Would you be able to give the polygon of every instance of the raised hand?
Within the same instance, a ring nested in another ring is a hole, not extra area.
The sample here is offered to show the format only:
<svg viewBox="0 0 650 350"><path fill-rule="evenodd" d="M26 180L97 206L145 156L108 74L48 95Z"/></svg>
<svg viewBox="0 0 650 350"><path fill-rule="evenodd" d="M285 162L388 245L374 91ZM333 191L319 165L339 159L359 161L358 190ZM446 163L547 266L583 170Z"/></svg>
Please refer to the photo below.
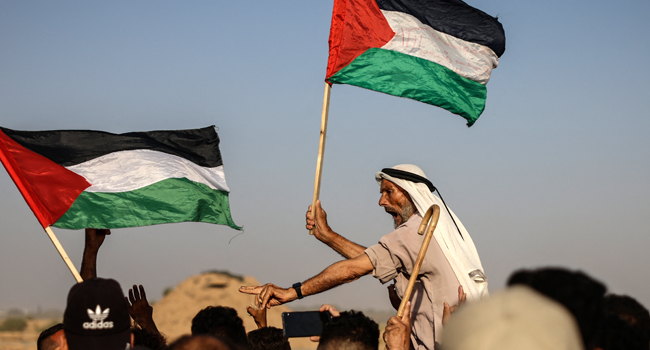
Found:
<svg viewBox="0 0 650 350"><path fill-rule="evenodd" d="M85 250L92 249L90 250L98 251L104 241L106 235L110 235L111 233L110 229L102 229L86 228L85 231Z"/></svg>
<svg viewBox="0 0 650 350"><path fill-rule="evenodd" d="M98 251L102 244L106 236L111 234L110 229L103 229L85 228L85 246L82 261L80 274L83 280L97 277L97 269L96 267Z"/></svg>
<svg viewBox="0 0 650 350"><path fill-rule="evenodd" d="M459 307L463 305L466 301L467 296L463 289L462 284L458 289L458 304L451 306L446 302L444 304L442 322L443 326L451 319L451 315L456 312Z"/></svg>
<svg viewBox="0 0 650 350"><path fill-rule="evenodd" d="M332 317L338 317L340 316L340 312L333 306L328 304L323 304L319 310L320 312L324 312L326 311L330 313ZM320 340L320 336L311 336L310 339L313 342L319 342Z"/></svg>
<svg viewBox="0 0 650 350"><path fill-rule="evenodd" d="M251 305L247 307L247 311L250 316L252 316L255 322L258 327L258 329L260 328L267 327L267 308L256 306Z"/></svg>
<svg viewBox="0 0 650 350"><path fill-rule="evenodd" d="M311 212L312 206L309 206L306 215L306 230L312 230L313 228L313 233L316 238L326 243L330 241L332 237L333 232L327 222L327 216L326 212L322 209L321 205L320 200L316 200L315 220Z"/></svg>
<svg viewBox="0 0 650 350"><path fill-rule="evenodd" d="M134 321L143 329L153 333L159 333L159 332L153 320L153 309L150 305L147 300L145 291L142 285L139 286L133 285L133 288L129 290L129 297L125 298L129 307L129 312Z"/></svg>

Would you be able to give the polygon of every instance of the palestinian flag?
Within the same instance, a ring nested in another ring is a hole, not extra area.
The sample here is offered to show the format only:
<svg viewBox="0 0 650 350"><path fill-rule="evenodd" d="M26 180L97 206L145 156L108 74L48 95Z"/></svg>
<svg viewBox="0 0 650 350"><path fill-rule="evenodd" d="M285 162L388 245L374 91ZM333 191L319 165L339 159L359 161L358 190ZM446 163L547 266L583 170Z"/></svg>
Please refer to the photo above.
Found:
<svg viewBox="0 0 650 350"><path fill-rule="evenodd" d="M349 84L397 96L409 98L444 108L467 119L469 127L475 122L485 108L486 88L492 69L497 67L499 57L505 52L505 36L503 28L497 19L458 0L335 0L329 42L329 56L326 79L329 84Z"/></svg>
<svg viewBox="0 0 650 350"><path fill-rule="evenodd" d="M0 127L0 159L27 202L43 227L52 226L69 229L96 228L117 228L189 221L223 224L241 230L232 220L228 200L229 189L225 180L222 160L219 148L219 138L213 127L191 130L136 132L120 134L85 130L35 131L17 131Z"/></svg>

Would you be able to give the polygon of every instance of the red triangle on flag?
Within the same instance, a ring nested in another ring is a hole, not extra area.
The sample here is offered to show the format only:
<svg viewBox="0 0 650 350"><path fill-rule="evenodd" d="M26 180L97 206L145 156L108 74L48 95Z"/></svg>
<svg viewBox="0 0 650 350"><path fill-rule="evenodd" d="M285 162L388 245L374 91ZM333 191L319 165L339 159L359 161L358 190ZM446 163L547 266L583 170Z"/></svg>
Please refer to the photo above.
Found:
<svg viewBox="0 0 650 350"><path fill-rule="evenodd" d="M43 227L49 226L56 222L71 206L77 197L87 188L92 185L84 178L47 158L25 148L0 131L0 160L17 186L21 193Z"/></svg>
<svg viewBox="0 0 650 350"><path fill-rule="evenodd" d="M370 48L378 48L383 46L393 38L395 34L377 4L375 0L335 0L329 40L329 56L326 77L326 81L330 77L349 64L356 58Z"/></svg>

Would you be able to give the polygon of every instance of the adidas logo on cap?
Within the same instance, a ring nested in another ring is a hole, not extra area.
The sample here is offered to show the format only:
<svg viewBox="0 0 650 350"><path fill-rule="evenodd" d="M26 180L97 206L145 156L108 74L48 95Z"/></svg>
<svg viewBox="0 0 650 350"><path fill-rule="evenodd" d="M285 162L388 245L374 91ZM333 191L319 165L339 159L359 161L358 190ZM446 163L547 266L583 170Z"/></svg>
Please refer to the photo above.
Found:
<svg viewBox="0 0 650 350"><path fill-rule="evenodd" d="M82 324L83 328L88 330L103 329L111 329L115 326L112 321L102 322L109 316L110 308L106 308L103 312L100 306L101 305L97 305L96 310L87 309L87 312L90 319L92 319L92 322L86 322Z"/></svg>

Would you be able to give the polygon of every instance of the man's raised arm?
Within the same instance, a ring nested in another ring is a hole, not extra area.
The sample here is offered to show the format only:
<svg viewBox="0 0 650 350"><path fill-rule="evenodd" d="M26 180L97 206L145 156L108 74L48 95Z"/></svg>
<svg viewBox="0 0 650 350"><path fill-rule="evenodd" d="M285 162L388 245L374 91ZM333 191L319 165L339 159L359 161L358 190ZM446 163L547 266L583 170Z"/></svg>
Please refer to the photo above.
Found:
<svg viewBox="0 0 650 350"><path fill-rule="evenodd" d="M81 267L80 275L84 281L91 278L97 277L96 263L98 251L104 240L106 235L110 235L111 233L109 229L103 229L85 228L85 245Z"/></svg>
<svg viewBox="0 0 650 350"><path fill-rule="evenodd" d="M344 257L348 259L354 258L364 253L366 248L347 239L333 231L327 223L327 215L321 206L320 200L317 200L315 213L316 221L311 214L311 204L308 208L306 215L306 226L307 230L314 230L313 232L315 237L336 251Z"/></svg>
<svg viewBox="0 0 650 350"><path fill-rule="evenodd" d="M353 281L373 271L373 266L367 254L363 253L354 258L340 261L329 266L319 274L305 281L299 288L304 296L316 294L330 289L339 285ZM239 289L240 292L248 294L257 294L258 298L257 303L262 307L268 307L275 306L289 302L299 298L297 292L293 287L285 289L269 283L263 286L244 286Z"/></svg>

